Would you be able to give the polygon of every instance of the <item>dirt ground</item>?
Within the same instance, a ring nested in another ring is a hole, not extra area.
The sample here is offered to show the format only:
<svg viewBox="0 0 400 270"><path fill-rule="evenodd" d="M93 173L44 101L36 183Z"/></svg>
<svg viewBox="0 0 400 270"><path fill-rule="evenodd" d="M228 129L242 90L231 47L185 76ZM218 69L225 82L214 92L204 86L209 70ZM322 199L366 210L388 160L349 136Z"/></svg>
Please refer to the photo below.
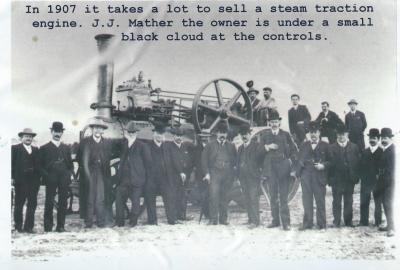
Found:
<svg viewBox="0 0 400 270"><path fill-rule="evenodd" d="M303 232L297 229L301 226L303 211L301 201L301 188L297 193L295 197L290 204L292 227L291 231L284 231L279 228L269 229L267 227L271 220L269 207L265 198L261 196L261 217L263 225L255 229L251 229L244 225L247 220L247 214L232 202L229 209L229 219L230 225L207 226L207 221L198 222L199 208L189 205L187 212L195 218L182 224L173 226L166 224L165 213L160 199L158 203L159 226L145 226L146 216L142 214L138 226L134 228L125 228L84 229L82 222L77 214L67 216L66 229L70 232L64 233L43 233L44 188L42 186L39 196L39 203L36 215L36 235L12 233L12 258L16 261L34 262L43 261L52 262L66 259L93 258L99 262L106 258L135 259L140 258L149 268L162 266L169 269L182 267L188 265L200 266L205 264L217 267L224 261L236 266L248 261L254 262L267 259L278 260L302 260L307 259L318 260L322 259L371 260L394 260L397 256L396 237L389 238L372 226L368 227L343 228L339 229L331 228L322 231L315 229ZM332 224L331 195L330 188L328 188L326 204L327 210L328 225ZM359 196L357 192L354 196L354 224L359 222ZM373 223L373 218L370 213L370 222ZM371 209L372 214L374 206L372 202Z"/></svg>

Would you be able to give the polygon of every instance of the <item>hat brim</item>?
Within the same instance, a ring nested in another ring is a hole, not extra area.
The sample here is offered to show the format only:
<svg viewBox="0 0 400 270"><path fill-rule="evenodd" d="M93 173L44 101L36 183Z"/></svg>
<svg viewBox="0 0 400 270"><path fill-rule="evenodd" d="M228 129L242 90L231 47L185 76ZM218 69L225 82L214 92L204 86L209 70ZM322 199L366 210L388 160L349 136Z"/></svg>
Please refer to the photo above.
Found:
<svg viewBox="0 0 400 270"><path fill-rule="evenodd" d="M18 136L21 137L24 135L30 135L34 137L38 134L35 133L23 132L18 133Z"/></svg>
<svg viewBox="0 0 400 270"><path fill-rule="evenodd" d="M63 128L59 129L61 128L56 128L50 127L50 130L57 131L57 132L59 131L63 131L66 129L64 128Z"/></svg>
<svg viewBox="0 0 400 270"><path fill-rule="evenodd" d="M259 91L257 90L248 90L247 93L248 94L252 93L250 92L256 92L254 93L259 94Z"/></svg>
<svg viewBox="0 0 400 270"><path fill-rule="evenodd" d="M91 124L88 126L92 128L95 127L99 127L104 129L108 129L108 126L100 124Z"/></svg>
<svg viewBox="0 0 400 270"><path fill-rule="evenodd" d="M280 117L278 118L276 118L268 119L268 121L278 120L282 120L282 118Z"/></svg>

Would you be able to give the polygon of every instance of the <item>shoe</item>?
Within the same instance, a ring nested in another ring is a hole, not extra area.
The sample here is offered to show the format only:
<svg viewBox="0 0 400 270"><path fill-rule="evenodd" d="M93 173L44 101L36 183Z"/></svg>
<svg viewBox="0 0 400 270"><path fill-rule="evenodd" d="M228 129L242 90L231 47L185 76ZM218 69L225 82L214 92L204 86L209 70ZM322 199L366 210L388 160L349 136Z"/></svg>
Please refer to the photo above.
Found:
<svg viewBox="0 0 400 270"><path fill-rule="evenodd" d="M32 229L25 229L24 232L30 234L35 234L36 232Z"/></svg>
<svg viewBox="0 0 400 270"><path fill-rule="evenodd" d="M290 225L283 225L283 230L286 231L290 231L291 229Z"/></svg>
<svg viewBox="0 0 400 270"><path fill-rule="evenodd" d="M66 228L61 227L59 228L57 228L56 231L60 233L67 232L65 229Z"/></svg>
<svg viewBox="0 0 400 270"><path fill-rule="evenodd" d="M44 229L44 232L49 233L47 232L52 232L52 229Z"/></svg>
<svg viewBox="0 0 400 270"><path fill-rule="evenodd" d="M183 224L183 222L179 220L177 220L176 219L175 224Z"/></svg>
<svg viewBox="0 0 400 270"><path fill-rule="evenodd" d="M251 223L251 224L248 225L249 230L250 229L254 229L258 227L259 225Z"/></svg>
<svg viewBox="0 0 400 270"><path fill-rule="evenodd" d="M87 229L89 229L93 227L93 225L91 224L86 224L84 228Z"/></svg>
<svg viewBox="0 0 400 270"><path fill-rule="evenodd" d="M351 223L348 224L345 224L345 228L346 227L354 228L356 226Z"/></svg>
<svg viewBox="0 0 400 270"><path fill-rule="evenodd" d="M218 222L216 221L209 220L208 224L206 225L218 225Z"/></svg>
<svg viewBox="0 0 400 270"><path fill-rule="evenodd" d="M361 222L356 226L361 227L367 227L370 225L367 223L362 222L361 224Z"/></svg>
<svg viewBox="0 0 400 270"><path fill-rule="evenodd" d="M275 228L281 226L279 224L275 224L273 223L269 225L268 224L267 228Z"/></svg>
<svg viewBox="0 0 400 270"><path fill-rule="evenodd" d="M18 233L22 233L25 231L21 229L23 228L15 228L15 232L16 230Z"/></svg>
<svg viewBox="0 0 400 270"><path fill-rule="evenodd" d="M300 231L311 230L312 229L312 225L311 227L309 226L303 226L298 229Z"/></svg>
<svg viewBox="0 0 400 270"><path fill-rule="evenodd" d="M219 224L224 225L229 225L229 222L225 221L220 221Z"/></svg>
<svg viewBox="0 0 400 270"><path fill-rule="evenodd" d="M335 223L331 226L334 228L339 228L342 226L340 224L336 223Z"/></svg>
<svg viewBox="0 0 400 270"><path fill-rule="evenodd" d="M395 235L394 230L391 230L391 229L387 231L387 237L393 237Z"/></svg>
<svg viewBox="0 0 400 270"><path fill-rule="evenodd" d="M388 228L386 227L379 227L379 229L378 230L383 232L384 231L388 231Z"/></svg>
<svg viewBox="0 0 400 270"><path fill-rule="evenodd" d="M326 226L327 225L323 226L318 226L317 228L320 230L326 230L327 229Z"/></svg>

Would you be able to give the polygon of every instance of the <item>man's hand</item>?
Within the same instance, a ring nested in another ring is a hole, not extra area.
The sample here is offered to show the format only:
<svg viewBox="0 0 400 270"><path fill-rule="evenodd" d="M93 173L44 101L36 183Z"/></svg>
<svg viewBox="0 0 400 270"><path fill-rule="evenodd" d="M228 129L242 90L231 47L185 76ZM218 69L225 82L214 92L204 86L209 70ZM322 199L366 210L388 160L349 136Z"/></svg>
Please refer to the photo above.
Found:
<svg viewBox="0 0 400 270"><path fill-rule="evenodd" d="M208 172L203 179L203 181L211 182L210 181L210 175Z"/></svg>
<svg viewBox="0 0 400 270"><path fill-rule="evenodd" d="M294 171L293 170L290 174L290 176L295 177L296 177L296 172Z"/></svg>
<svg viewBox="0 0 400 270"><path fill-rule="evenodd" d="M296 123L300 125L304 124L304 121L299 121Z"/></svg>
<svg viewBox="0 0 400 270"><path fill-rule="evenodd" d="M183 184L186 180L186 175L184 173L180 173L180 174Z"/></svg>
<svg viewBox="0 0 400 270"><path fill-rule="evenodd" d="M273 143L272 144L266 145L264 147L266 151L268 151L272 149L273 150L277 150L279 147L277 144Z"/></svg>
<svg viewBox="0 0 400 270"><path fill-rule="evenodd" d="M316 169L320 171L320 170L324 170L325 168L325 166L321 163L316 163L314 166Z"/></svg>

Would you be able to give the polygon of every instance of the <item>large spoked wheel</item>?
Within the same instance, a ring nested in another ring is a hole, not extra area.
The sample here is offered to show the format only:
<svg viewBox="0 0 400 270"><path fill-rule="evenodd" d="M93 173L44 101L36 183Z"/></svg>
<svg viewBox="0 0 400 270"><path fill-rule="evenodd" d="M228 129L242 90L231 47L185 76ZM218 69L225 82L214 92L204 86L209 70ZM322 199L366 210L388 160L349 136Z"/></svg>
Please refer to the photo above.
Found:
<svg viewBox="0 0 400 270"><path fill-rule="evenodd" d="M216 79L209 82L199 89L193 101L192 110L193 124L197 133L203 132L210 133L216 128L219 123L223 121L227 122L229 126L239 126L242 124L252 124L252 115L251 102L245 90L237 83L229 79ZM226 89L223 92L222 88Z"/></svg>

